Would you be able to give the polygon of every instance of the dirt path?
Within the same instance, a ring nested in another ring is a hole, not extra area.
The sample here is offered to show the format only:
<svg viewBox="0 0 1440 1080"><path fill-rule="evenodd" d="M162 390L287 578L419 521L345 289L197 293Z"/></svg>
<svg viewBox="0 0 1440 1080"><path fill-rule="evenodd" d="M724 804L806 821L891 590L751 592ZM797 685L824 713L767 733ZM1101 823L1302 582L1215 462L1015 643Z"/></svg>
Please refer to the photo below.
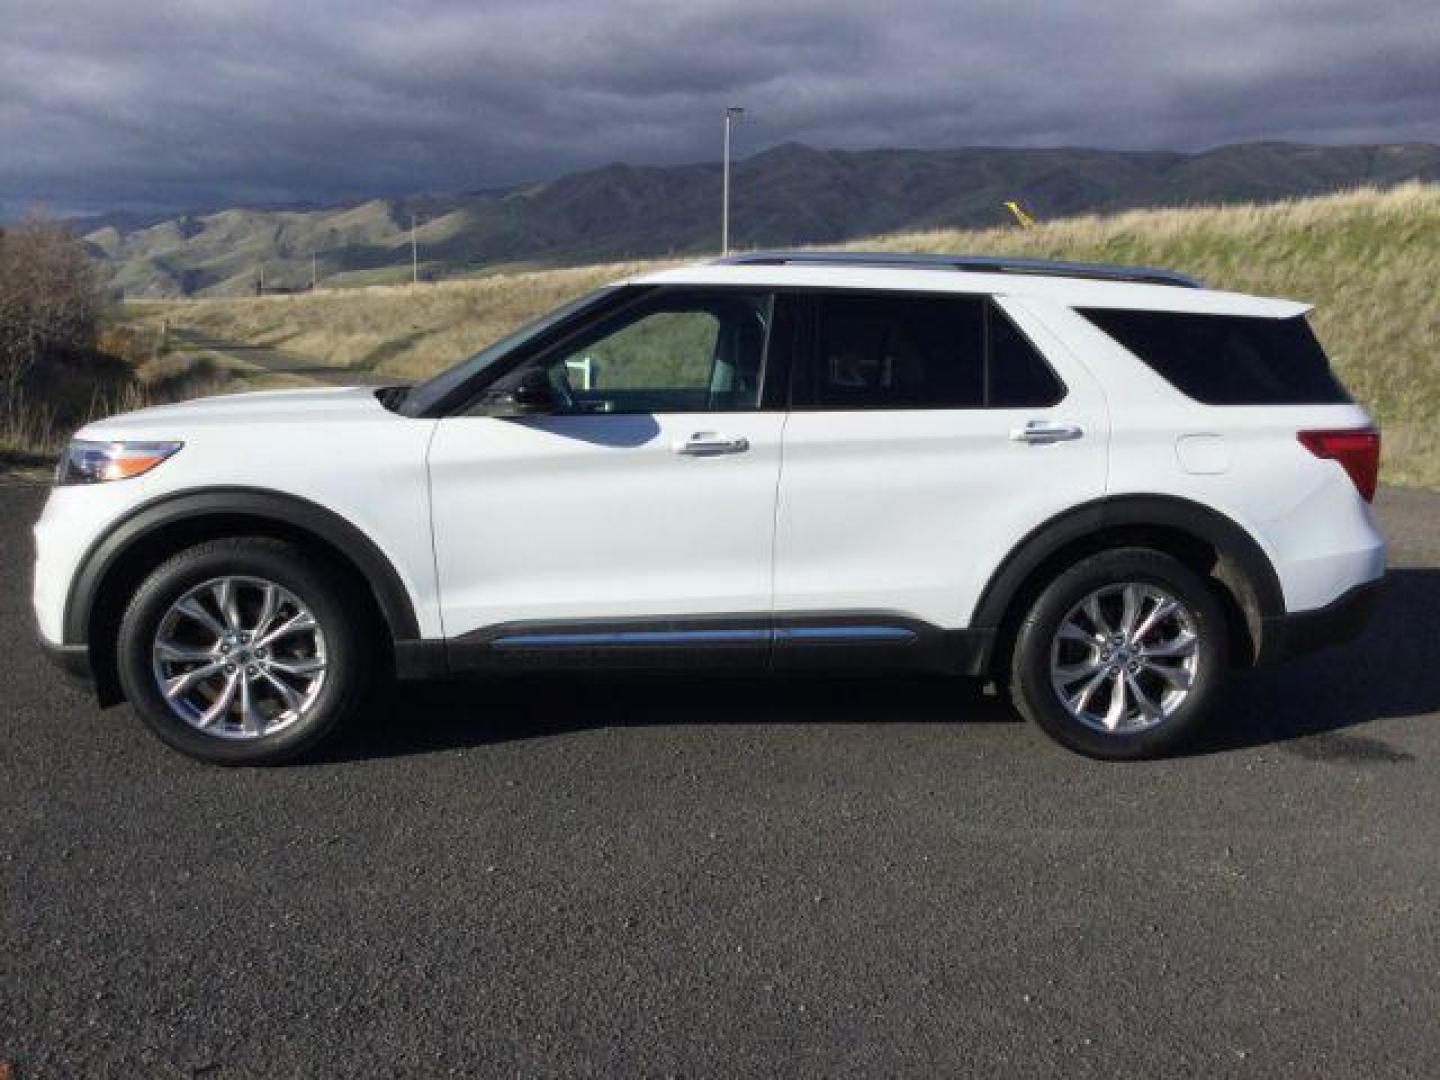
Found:
<svg viewBox="0 0 1440 1080"><path fill-rule="evenodd" d="M353 385L382 385L396 381L393 377L351 367L323 365L301 355L272 347L232 342L182 330L172 331L172 345L205 350L234 360L261 373L296 377L324 385L336 386Z"/></svg>

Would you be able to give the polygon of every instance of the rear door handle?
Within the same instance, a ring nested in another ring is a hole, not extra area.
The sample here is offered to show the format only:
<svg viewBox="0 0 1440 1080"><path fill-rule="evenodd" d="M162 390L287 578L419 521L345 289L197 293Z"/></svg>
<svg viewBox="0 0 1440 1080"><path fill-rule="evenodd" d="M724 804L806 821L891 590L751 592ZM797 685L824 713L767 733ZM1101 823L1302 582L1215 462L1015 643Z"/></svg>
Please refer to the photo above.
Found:
<svg viewBox="0 0 1440 1080"><path fill-rule="evenodd" d="M1034 444L1045 444L1080 439L1084 433L1079 425L1039 420L1031 420L1022 428L1011 429L1009 435L1010 441Z"/></svg>
<svg viewBox="0 0 1440 1080"><path fill-rule="evenodd" d="M713 432L695 432L687 440L676 442L672 449L678 454L690 456L712 456L747 452L751 446L747 437L729 437Z"/></svg>

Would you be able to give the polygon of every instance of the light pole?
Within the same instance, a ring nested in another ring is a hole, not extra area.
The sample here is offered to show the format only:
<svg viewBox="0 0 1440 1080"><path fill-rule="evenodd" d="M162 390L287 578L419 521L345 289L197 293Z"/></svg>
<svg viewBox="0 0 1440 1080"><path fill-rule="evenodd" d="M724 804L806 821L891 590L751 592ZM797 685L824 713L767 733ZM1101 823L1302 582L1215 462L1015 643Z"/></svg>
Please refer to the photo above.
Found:
<svg viewBox="0 0 1440 1080"><path fill-rule="evenodd" d="M412 261L412 285L418 285L418 249L416 229L417 225L417 215L412 211L410 218L410 234Z"/></svg>
<svg viewBox="0 0 1440 1080"><path fill-rule="evenodd" d="M722 178L722 256L729 254L729 203L730 181L730 154L732 130L733 125L744 113L744 107L733 106L726 108L724 118L724 132Z"/></svg>

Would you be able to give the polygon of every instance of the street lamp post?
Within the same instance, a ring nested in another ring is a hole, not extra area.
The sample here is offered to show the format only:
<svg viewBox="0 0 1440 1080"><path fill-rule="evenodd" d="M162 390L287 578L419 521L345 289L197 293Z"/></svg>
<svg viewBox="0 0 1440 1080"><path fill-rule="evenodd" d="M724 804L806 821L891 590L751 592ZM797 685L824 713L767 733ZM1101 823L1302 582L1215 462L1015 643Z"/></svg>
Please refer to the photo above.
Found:
<svg viewBox="0 0 1440 1080"><path fill-rule="evenodd" d="M743 107L733 106L726 108L724 118L724 132L722 178L722 256L729 254L730 152L733 125L744 113Z"/></svg>
<svg viewBox="0 0 1440 1080"><path fill-rule="evenodd" d="M412 258L412 285L418 285L418 266L417 215L412 211L410 217L410 242Z"/></svg>

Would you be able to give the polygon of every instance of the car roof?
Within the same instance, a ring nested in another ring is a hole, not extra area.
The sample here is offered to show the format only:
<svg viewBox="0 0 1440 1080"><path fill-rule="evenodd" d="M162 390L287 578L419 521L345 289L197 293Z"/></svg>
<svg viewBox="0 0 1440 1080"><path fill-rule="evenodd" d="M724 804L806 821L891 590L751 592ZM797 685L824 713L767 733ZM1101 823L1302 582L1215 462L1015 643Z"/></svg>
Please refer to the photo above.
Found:
<svg viewBox="0 0 1440 1080"><path fill-rule="evenodd" d="M1040 299L1078 308L1111 308L1283 318L1304 314L1311 306L1298 302L1204 288L1183 274L1153 268L978 256L935 255L910 253L830 252L761 252L649 273L630 279L627 284L654 285L782 287L992 295Z"/></svg>

